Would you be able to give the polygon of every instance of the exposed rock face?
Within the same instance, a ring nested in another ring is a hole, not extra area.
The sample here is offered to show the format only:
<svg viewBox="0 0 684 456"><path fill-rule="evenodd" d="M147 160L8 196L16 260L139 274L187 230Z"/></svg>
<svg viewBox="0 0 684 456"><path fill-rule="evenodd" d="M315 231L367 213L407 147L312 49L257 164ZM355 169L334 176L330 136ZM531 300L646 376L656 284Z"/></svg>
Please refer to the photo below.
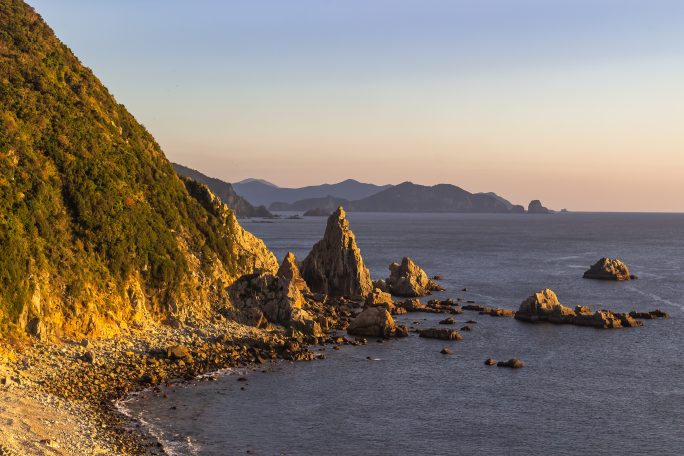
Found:
<svg viewBox="0 0 684 456"><path fill-rule="evenodd" d="M515 314L516 319L532 322L545 321L558 324L572 324L580 326L589 326L597 328L606 328L636 327L643 325L628 314L622 313L617 313L607 310L600 310L592 313L588 306L577 306L574 310L560 304L556 295L552 290L546 289L531 296L521 303L519 310Z"/></svg>
<svg viewBox="0 0 684 456"><path fill-rule="evenodd" d="M387 311L393 312L395 308L395 305L390 294L382 291L376 288L366 299L366 306L377 306L384 307Z"/></svg>
<svg viewBox="0 0 684 456"><path fill-rule="evenodd" d="M636 279L636 276L630 274L629 269L625 263L618 259L603 258L593 265L584 273L583 277L588 279L607 280L624 281Z"/></svg>
<svg viewBox="0 0 684 456"><path fill-rule="evenodd" d="M427 296L433 291L445 291L441 286L429 278L425 272L419 267L408 257L403 257L401 264L393 263L389 266L390 272L390 277L385 281L389 290L393 295L407 297L412 297Z"/></svg>
<svg viewBox="0 0 684 456"><path fill-rule="evenodd" d="M236 281L229 289L230 298L235 308L236 318L244 323L259 327L264 327L271 323L292 327L310 336L319 337L323 334L320 326L303 307L305 300L297 286L296 281L283 279L266 272L261 272L253 274L245 275Z"/></svg>
<svg viewBox="0 0 684 456"><path fill-rule="evenodd" d="M288 252L276 274L280 279L287 283L293 283L296 288L302 293L310 293L310 291L305 280L301 277L298 264L295 256L292 252Z"/></svg>
<svg viewBox="0 0 684 456"><path fill-rule="evenodd" d="M395 335L396 327L393 319L388 311L381 307L366 307L350 324L346 332L352 335L368 337L391 337Z"/></svg>
<svg viewBox="0 0 684 456"><path fill-rule="evenodd" d="M541 200L533 200L529 203L528 208L528 213L531 214L548 214L551 212L548 208L544 207L540 201Z"/></svg>
<svg viewBox="0 0 684 456"><path fill-rule="evenodd" d="M373 291L373 286L368 269L364 264L353 233L349 227L345 212L341 206L329 218L323 239L314 245L313 249L302 263L301 274L312 291L335 296L366 297Z"/></svg>

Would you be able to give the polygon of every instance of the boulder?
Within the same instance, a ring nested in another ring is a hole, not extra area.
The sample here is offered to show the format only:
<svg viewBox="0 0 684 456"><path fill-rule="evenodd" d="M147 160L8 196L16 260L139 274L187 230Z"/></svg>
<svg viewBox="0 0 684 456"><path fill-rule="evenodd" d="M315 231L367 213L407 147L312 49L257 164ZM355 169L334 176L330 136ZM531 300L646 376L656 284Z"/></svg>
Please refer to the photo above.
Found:
<svg viewBox="0 0 684 456"><path fill-rule="evenodd" d="M600 310L590 315L585 314L576 316L573 320L573 324L581 326L589 326L597 328L609 329L616 328L621 328L622 326L620 318L616 316L613 312L605 310Z"/></svg>
<svg viewBox="0 0 684 456"><path fill-rule="evenodd" d="M447 317L446 319L442 320L439 321L439 324L446 325L452 325L456 323L456 321L455 319L451 317Z"/></svg>
<svg viewBox="0 0 684 456"><path fill-rule="evenodd" d="M556 295L551 289L546 289L532 295L522 302L518 310L515 314L516 319L533 322L542 321L549 321L553 323L571 323L576 314L573 310L560 304Z"/></svg>
<svg viewBox="0 0 684 456"><path fill-rule="evenodd" d="M367 306L379 306L384 308L392 313L395 309L395 305L390 294L380 290L376 288L372 293L368 295L365 302Z"/></svg>
<svg viewBox="0 0 684 456"><path fill-rule="evenodd" d="M391 337L395 335L396 329L394 321L388 311L381 307L367 307L355 318L351 322L346 331L352 335L368 337Z"/></svg>
<svg viewBox="0 0 684 456"><path fill-rule="evenodd" d="M389 289L385 281L386 280L381 279L372 282L374 289L378 289L384 292L389 292Z"/></svg>
<svg viewBox="0 0 684 456"><path fill-rule="evenodd" d="M305 280L301 276L298 264L295 256L292 252L288 252L278 270L276 276L286 283L293 283L296 288L302 293L310 293L310 291Z"/></svg>
<svg viewBox="0 0 684 456"><path fill-rule="evenodd" d="M496 364L499 367L516 368L514 369L521 368L524 366L524 365L522 361L516 358L512 358L507 361L501 361Z"/></svg>
<svg viewBox="0 0 684 456"><path fill-rule="evenodd" d="M529 203L528 208L528 213L531 214L548 214L551 212L548 208L544 207L540 201L541 200L533 200Z"/></svg>
<svg viewBox="0 0 684 456"><path fill-rule="evenodd" d="M485 365L490 366L494 365L498 362L492 358L488 358L484 363Z"/></svg>
<svg viewBox="0 0 684 456"><path fill-rule="evenodd" d="M464 338L456 330L448 329L432 328L427 329L419 330L419 337L426 338L430 338L444 340L461 340Z"/></svg>
<svg viewBox="0 0 684 456"><path fill-rule="evenodd" d="M445 347L441 349L440 353L443 354L453 354L453 351L449 348Z"/></svg>
<svg viewBox="0 0 684 456"><path fill-rule="evenodd" d="M182 345L175 345L167 348L166 351L166 358L173 360L181 360L187 362L192 362L193 358L189 350L186 346Z"/></svg>
<svg viewBox="0 0 684 456"><path fill-rule="evenodd" d="M637 277L631 274L626 264L619 259L603 258L593 265L584 273L583 278L589 279L604 280L624 281L636 279Z"/></svg>
<svg viewBox="0 0 684 456"><path fill-rule="evenodd" d="M389 266L390 272L390 277L385 281L390 291L393 295L405 297L414 297L427 296L433 291L444 291L444 288L428 277L426 273L419 267L408 257L403 257L401 264L393 263Z"/></svg>
<svg viewBox="0 0 684 456"><path fill-rule="evenodd" d="M311 290L316 293L321 293L336 296L367 297L374 289L369 272L364 263L353 233L350 229L345 212L341 206L328 218L327 225L323 239L316 243L309 254L302 263L301 274Z"/></svg>

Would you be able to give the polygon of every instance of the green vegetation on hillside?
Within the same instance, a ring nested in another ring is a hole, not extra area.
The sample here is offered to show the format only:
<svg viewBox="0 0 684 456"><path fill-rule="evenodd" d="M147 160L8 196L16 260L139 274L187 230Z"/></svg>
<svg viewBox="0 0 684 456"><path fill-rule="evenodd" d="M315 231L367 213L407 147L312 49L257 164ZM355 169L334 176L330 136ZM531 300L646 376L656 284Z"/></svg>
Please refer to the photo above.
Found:
<svg viewBox="0 0 684 456"><path fill-rule="evenodd" d="M14 323L30 301L37 283L45 276L53 293L68 307L61 310L68 315L86 285L104 289L104 283L122 284L131 274L140 274L147 295L166 296L181 285L190 272L186 253L178 246L181 238L205 266L219 259L226 273L236 275L243 267L224 221L209 212L191 196L150 134L108 92L91 71L85 68L32 9L20 0L0 0L0 323Z"/></svg>

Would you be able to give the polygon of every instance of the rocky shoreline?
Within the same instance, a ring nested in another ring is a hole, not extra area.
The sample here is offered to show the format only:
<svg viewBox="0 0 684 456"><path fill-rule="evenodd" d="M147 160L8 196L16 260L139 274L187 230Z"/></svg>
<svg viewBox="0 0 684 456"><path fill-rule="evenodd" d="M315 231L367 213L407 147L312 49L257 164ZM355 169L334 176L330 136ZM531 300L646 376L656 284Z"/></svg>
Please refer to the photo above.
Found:
<svg viewBox="0 0 684 456"><path fill-rule="evenodd" d="M226 319L197 326L178 329L161 326L132 331L115 338L92 341L65 339L58 343L33 342L28 346L5 349L0 388L0 419L6 431L0 437L0 455L47 454L110 454L151 455L164 454L159 442L152 436L145 433L138 423L125 416L115 407L115 403L134 392L177 381L192 380L203 374L227 368L257 366L271 359L312 360L316 357L304 342L295 337L287 337L282 329L267 331L245 326ZM167 352L169 347L183 347L187 357ZM23 404L31 413L16 409ZM33 418L33 413L44 418Z"/></svg>

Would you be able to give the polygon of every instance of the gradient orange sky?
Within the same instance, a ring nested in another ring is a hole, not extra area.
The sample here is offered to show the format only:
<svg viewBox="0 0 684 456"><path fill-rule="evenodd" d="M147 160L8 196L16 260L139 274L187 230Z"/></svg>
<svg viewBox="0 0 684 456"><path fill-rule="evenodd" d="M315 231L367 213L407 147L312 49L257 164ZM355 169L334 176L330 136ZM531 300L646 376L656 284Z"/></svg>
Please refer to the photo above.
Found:
<svg viewBox="0 0 684 456"><path fill-rule="evenodd" d="M40 0L31 2L61 38L155 136L170 159L231 182L254 176L288 187L352 179L380 184L410 181L423 184L451 183L472 191L493 191L520 205L537 198L554 209L629 211L684 211L684 2L672 1L495 0L479 1L369 1L321 2L312 0L233 2L133 1Z"/></svg>

